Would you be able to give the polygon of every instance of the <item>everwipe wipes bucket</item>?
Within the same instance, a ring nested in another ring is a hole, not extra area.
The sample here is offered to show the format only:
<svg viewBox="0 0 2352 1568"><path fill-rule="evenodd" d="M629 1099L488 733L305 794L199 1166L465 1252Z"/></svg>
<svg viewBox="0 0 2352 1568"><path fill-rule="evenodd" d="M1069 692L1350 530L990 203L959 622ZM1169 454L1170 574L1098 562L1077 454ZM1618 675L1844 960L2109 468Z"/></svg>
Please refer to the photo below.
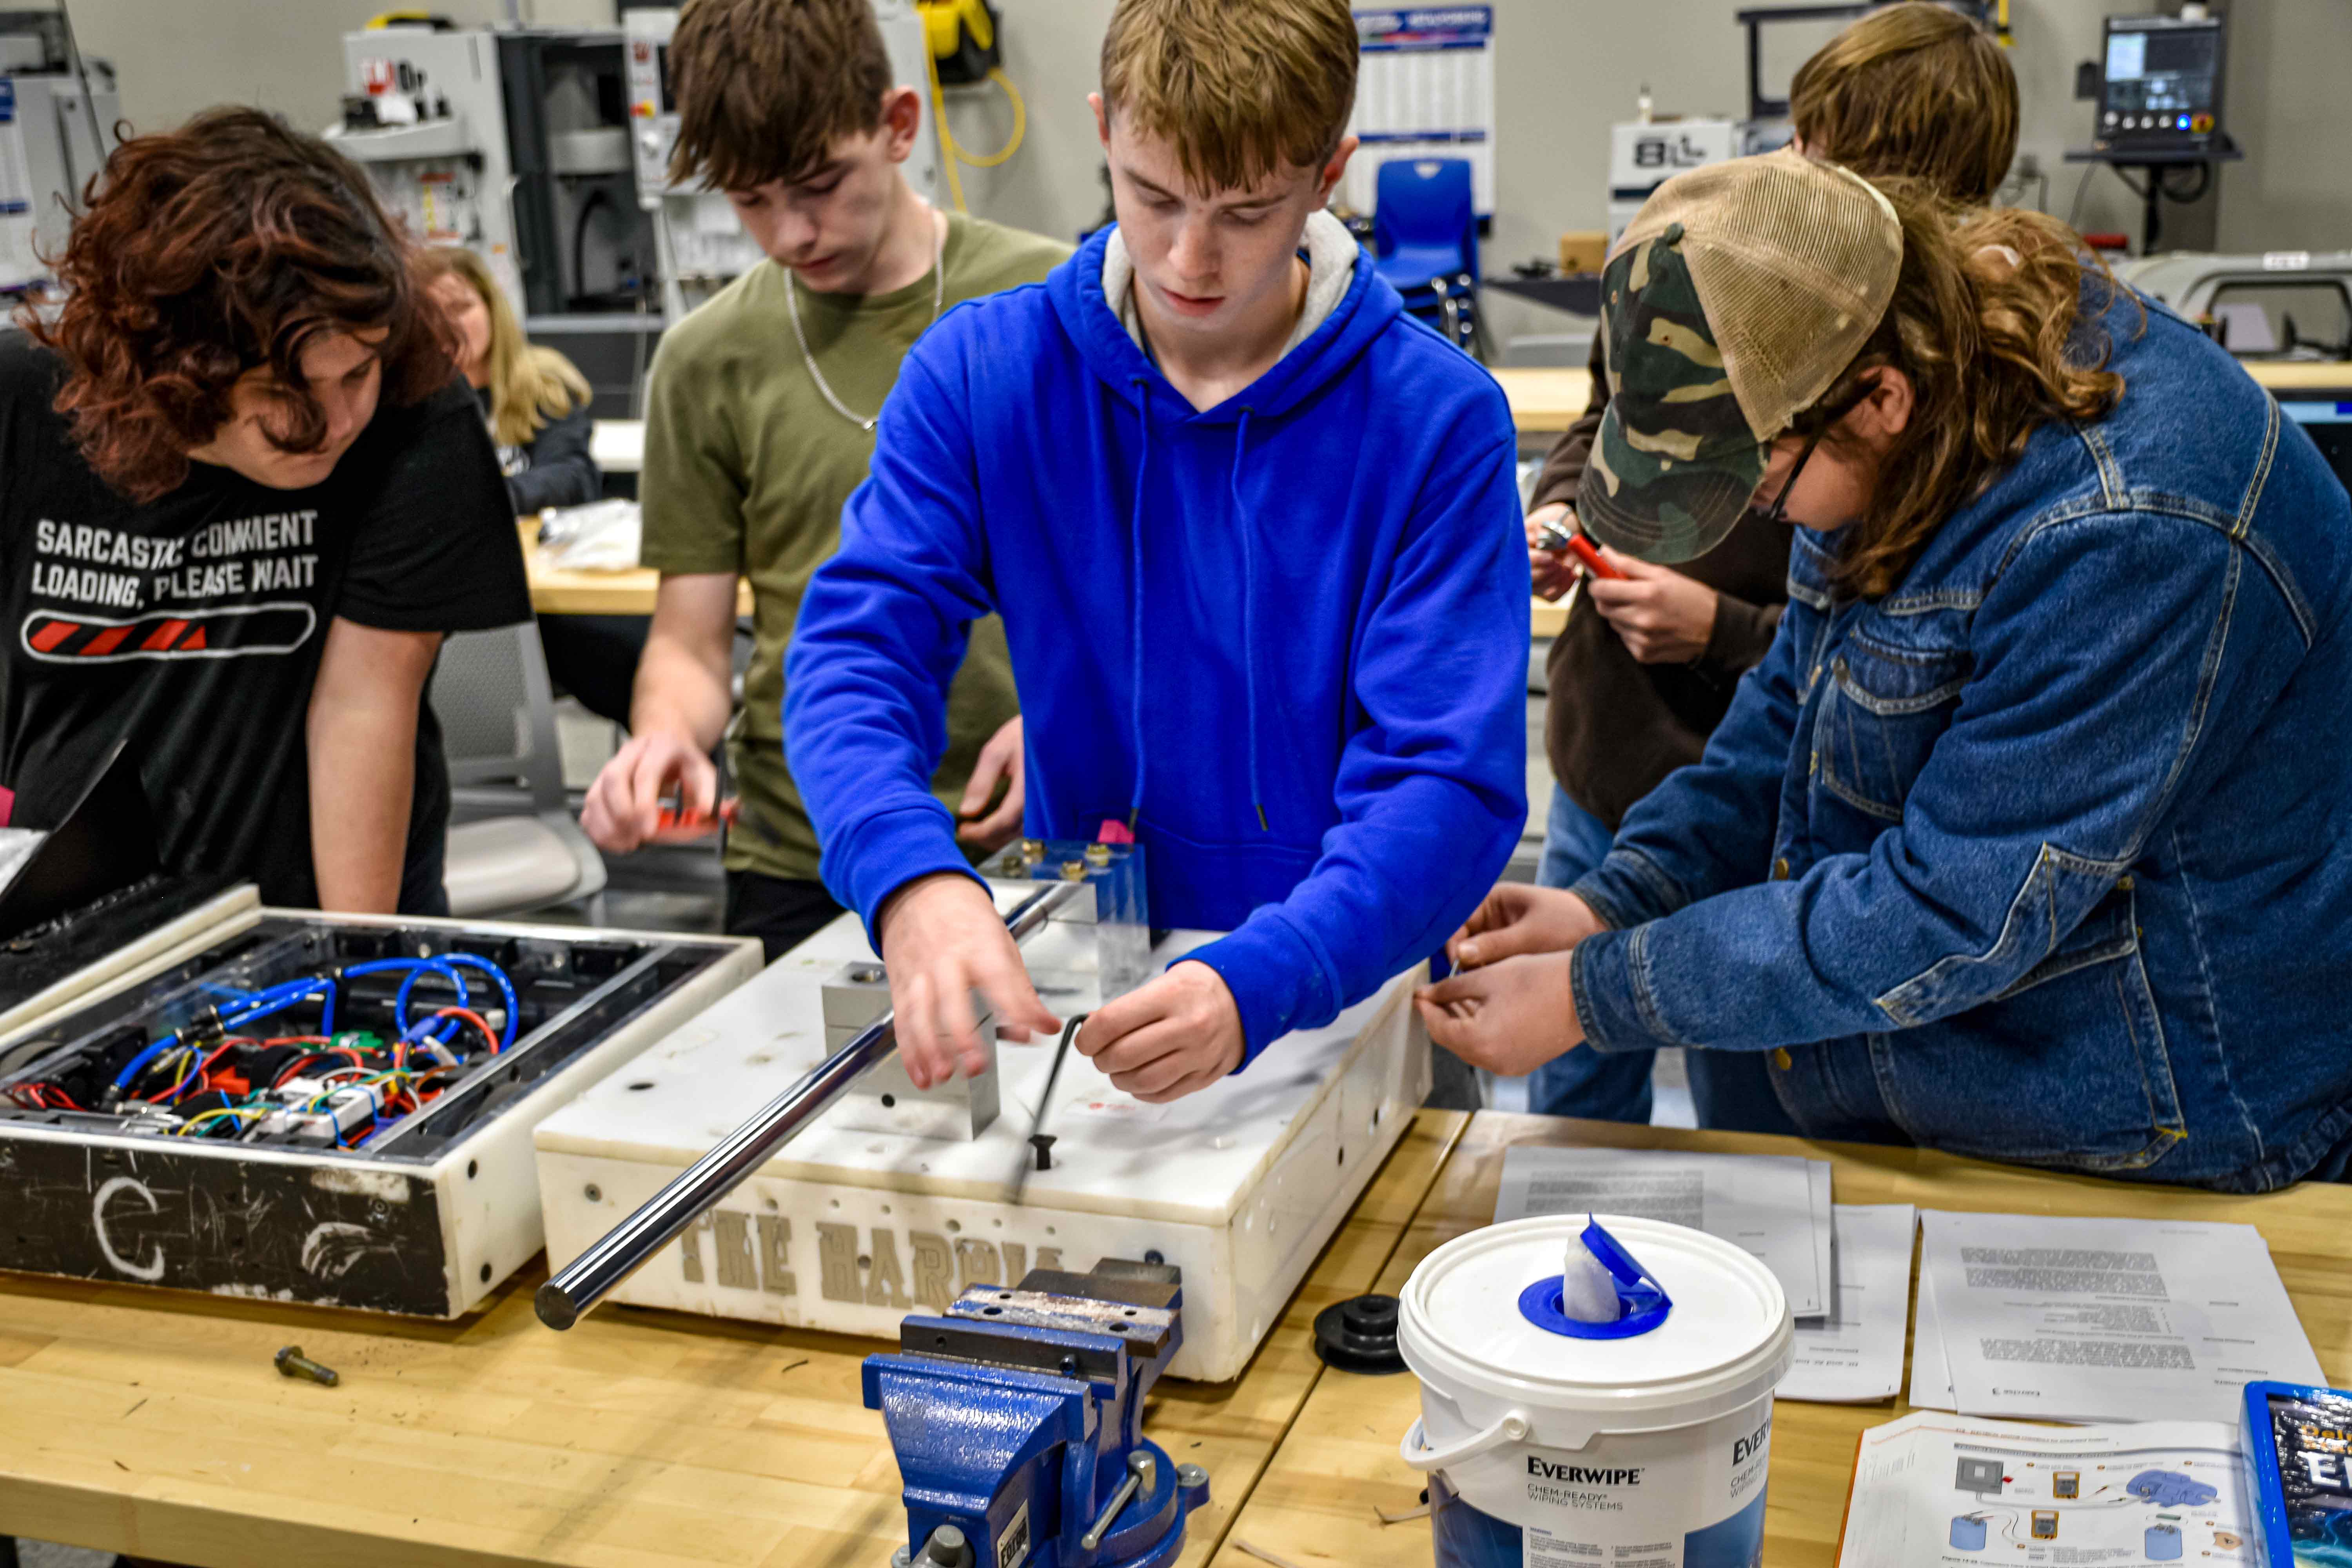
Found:
<svg viewBox="0 0 2352 1568"><path fill-rule="evenodd" d="M1423 1414L1401 1446L1405 1463L1431 1474L1430 1499L1437 1568L1756 1568L1761 1558L1773 1390L1792 1362L1793 1328L1781 1288L1762 1263L1733 1245L1684 1226L1628 1216L1541 1216L1489 1226L1446 1243L1421 1262L1401 1296L1400 1351L1423 1384ZM1591 1300L1594 1258L1608 1269L1618 1300L1613 1321L1563 1312L1563 1274L1570 1304Z"/></svg>

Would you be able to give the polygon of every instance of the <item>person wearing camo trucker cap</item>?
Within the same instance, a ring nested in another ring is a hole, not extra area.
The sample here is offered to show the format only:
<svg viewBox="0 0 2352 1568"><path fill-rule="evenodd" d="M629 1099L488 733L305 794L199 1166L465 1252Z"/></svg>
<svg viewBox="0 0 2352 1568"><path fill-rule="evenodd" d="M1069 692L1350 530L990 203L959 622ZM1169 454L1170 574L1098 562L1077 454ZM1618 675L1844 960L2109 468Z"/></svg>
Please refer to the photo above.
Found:
<svg viewBox="0 0 2352 1568"><path fill-rule="evenodd" d="M1567 1051L1673 1047L1762 1053L1770 1091L1801 1132L2242 1192L2346 1174L2352 1151L2352 504L2309 441L2227 354L2179 318L2114 282L2063 226L2032 212L1956 212L1920 191L1780 153L1711 166L1661 186L1612 255L1601 286L1613 396L1577 500L1582 526L1619 552L1666 563L1709 549L1752 503L1798 524L1784 621L1703 754L1629 812L1606 860L1570 890L1499 887L1448 946L1462 973L1419 994L1432 1037L1483 1068L1518 1074Z"/></svg>

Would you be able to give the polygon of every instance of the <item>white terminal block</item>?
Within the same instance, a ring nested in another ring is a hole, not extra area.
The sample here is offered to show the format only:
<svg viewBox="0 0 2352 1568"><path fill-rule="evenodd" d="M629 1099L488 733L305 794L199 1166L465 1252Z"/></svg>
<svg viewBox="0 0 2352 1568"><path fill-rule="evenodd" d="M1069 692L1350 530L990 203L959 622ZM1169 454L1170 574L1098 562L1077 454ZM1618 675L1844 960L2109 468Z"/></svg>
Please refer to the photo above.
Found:
<svg viewBox="0 0 2352 1568"><path fill-rule="evenodd" d="M974 1137L944 1139L861 1126L859 1110L837 1103L612 1293L614 1300L893 1341L909 1312L943 1310L966 1287L1015 1282L1032 1267L1085 1270L1105 1257L1165 1260L1183 1270L1186 1334L1171 1371L1178 1378L1223 1381L1239 1373L1411 1121L1429 1088L1429 1047L1411 1003L1419 965L1325 1026L1273 1041L1247 1069L1171 1105L1148 1105L1117 1090L1089 1059L1070 1051L1040 1117L1056 1041L998 1044L1001 1114ZM561 1268L827 1056L828 1023L848 1017L825 996L846 965L878 965L855 916L844 916L539 1126L535 1137L550 1268ZM1104 992L1099 921L1050 921L1022 945L1024 962L1047 1009L1062 1018L1097 1006ZM1174 931L1132 967L1151 975L1215 935ZM1000 910L1013 910L1045 879L999 881L986 866ZM1031 1133L1055 1137L1051 1169L1036 1170Z"/></svg>

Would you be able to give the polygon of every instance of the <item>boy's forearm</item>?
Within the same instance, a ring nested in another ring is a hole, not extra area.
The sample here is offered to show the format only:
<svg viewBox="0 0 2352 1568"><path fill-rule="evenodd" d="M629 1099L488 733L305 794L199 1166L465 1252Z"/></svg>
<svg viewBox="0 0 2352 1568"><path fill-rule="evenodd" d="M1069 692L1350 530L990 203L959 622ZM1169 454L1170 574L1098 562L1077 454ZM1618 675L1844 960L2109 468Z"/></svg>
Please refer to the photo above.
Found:
<svg viewBox="0 0 2352 1568"><path fill-rule="evenodd" d="M732 659L736 582L733 574L665 575L657 597L656 610L633 685L630 730L636 735L666 731L688 738L698 751L709 751L722 737L732 710Z"/></svg>
<svg viewBox="0 0 2352 1568"><path fill-rule="evenodd" d="M338 620L331 625L307 715L306 731L311 850L320 905L322 909L371 913L394 912L400 894L414 792L416 725L423 689L440 641L437 634L393 633Z"/></svg>
<svg viewBox="0 0 2352 1568"><path fill-rule="evenodd" d="M716 672L693 654L656 637L649 637L633 687L630 728L634 734L666 730L691 738L698 750L708 751L718 743L725 730L731 710L730 673Z"/></svg>

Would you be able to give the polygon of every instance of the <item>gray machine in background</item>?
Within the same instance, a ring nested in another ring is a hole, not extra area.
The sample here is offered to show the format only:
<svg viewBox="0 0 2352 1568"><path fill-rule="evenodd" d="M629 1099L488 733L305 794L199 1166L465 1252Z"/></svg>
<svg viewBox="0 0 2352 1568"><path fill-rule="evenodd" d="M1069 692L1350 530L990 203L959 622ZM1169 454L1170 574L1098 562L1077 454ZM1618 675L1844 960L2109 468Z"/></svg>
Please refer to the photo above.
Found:
<svg viewBox="0 0 2352 1568"><path fill-rule="evenodd" d="M2280 251L2248 256L2176 252L2121 263L2117 276L2200 326L2238 355L2308 360L2352 360L2352 251L2324 252Z"/></svg>
<svg viewBox="0 0 2352 1568"><path fill-rule="evenodd" d="M636 200L625 113L622 35L615 29L436 30L421 25L394 25L345 36L347 90L343 121L328 134L343 152L367 166L387 205L426 243L463 245L485 256L524 316L546 317L636 310L651 291L652 235Z"/></svg>
<svg viewBox="0 0 2352 1568"><path fill-rule="evenodd" d="M532 338L560 348L589 377L597 417L635 416L638 385L661 324L654 223L639 199L630 141L624 36L618 28L517 28L437 30L424 25L397 25L345 35L348 91L342 122L328 133L336 145L366 166L387 204L426 242L467 246L488 259Z"/></svg>
<svg viewBox="0 0 2352 1568"><path fill-rule="evenodd" d="M62 15L53 12L0 11L0 290L18 290L41 282L51 275L39 256L61 251L84 187L104 164L121 112L112 70L104 62L83 60L87 79L75 71L72 43Z"/></svg>
<svg viewBox="0 0 2352 1568"><path fill-rule="evenodd" d="M741 232L724 194L671 184L667 169L679 125L668 82L667 52L678 16L674 8L624 10L623 26L626 36L629 136L639 199L652 216L659 247L664 315L674 320L763 258L758 245ZM897 82L924 89L929 80L928 45L923 21L908 0L875 0L875 8ZM927 200L937 201L940 156L930 97L925 89L917 149L903 168L908 181Z"/></svg>

